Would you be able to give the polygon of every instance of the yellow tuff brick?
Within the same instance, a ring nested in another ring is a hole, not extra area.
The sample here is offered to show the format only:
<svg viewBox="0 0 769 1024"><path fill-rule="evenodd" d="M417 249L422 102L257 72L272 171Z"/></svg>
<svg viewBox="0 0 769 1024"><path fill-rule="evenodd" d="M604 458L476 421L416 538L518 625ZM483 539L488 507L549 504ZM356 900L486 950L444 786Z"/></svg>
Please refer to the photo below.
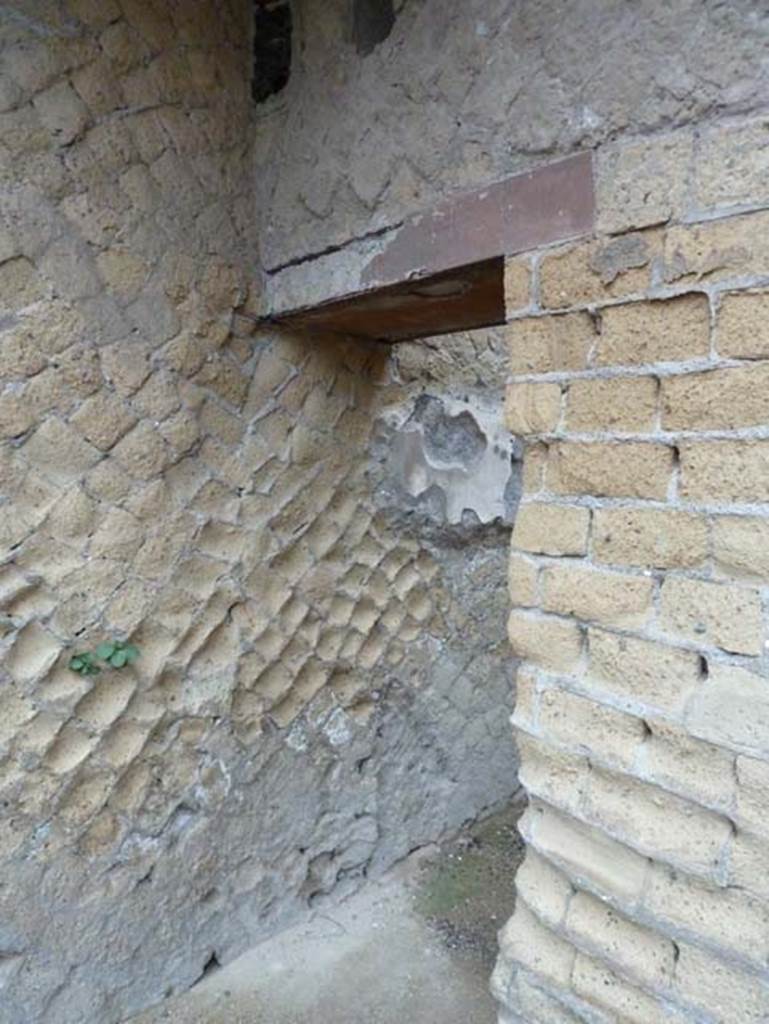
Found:
<svg viewBox="0 0 769 1024"><path fill-rule="evenodd" d="M741 502L769 502L769 441L718 441L686 441L679 444L680 458L680 494L684 499L708 503Z"/></svg>
<svg viewBox="0 0 769 1024"><path fill-rule="evenodd" d="M593 531L593 554L596 560L611 564L656 568L693 568L703 563L708 557L708 531L706 519L693 514L674 510L635 508L595 509Z"/></svg>
<svg viewBox="0 0 769 1024"><path fill-rule="evenodd" d="M548 489L561 494L662 499L666 497L673 465L673 452L671 447L655 443L560 442L550 447L546 478Z"/></svg>
<svg viewBox="0 0 769 1024"><path fill-rule="evenodd" d="M554 309L593 303L646 290L650 282L650 265L660 248L661 237L657 231L646 231L613 238L607 238L580 244L543 258L540 267L540 292L543 307Z"/></svg>
<svg viewBox="0 0 769 1024"><path fill-rule="evenodd" d="M523 382L509 385L506 392L505 407L505 426L513 433L522 435L544 433L554 430L558 424L561 412L561 389L558 384Z"/></svg>
<svg viewBox="0 0 769 1024"><path fill-rule="evenodd" d="M769 358L769 292L745 292L726 295L722 299L716 322L716 349L721 356L742 359L754 359Z"/></svg>
<svg viewBox="0 0 769 1024"><path fill-rule="evenodd" d="M598 366L637 365L664 362L674 362L708 355L710 348L710 316L707 296L700 294L692 294L670 299L632 303L606 308L601 315L601 331L593 361Z"/></svg>
<svg viewBox="0 0 769 1024"><path fill-rule="evenodd" d="M552 740L611 763L629 768L633 765L638 746L645 738L646 730L642 720L590 699L555 687L542 690L539 702L538 725L540 732Z"/></svg>
<svg viewBox="0 0 769 1024"><path fill-rule="evenodd" d="M730 652L757 655L761 653L763 645L763 632L761 598L759 590L742 586L676 577L670 577L662 584L659 624L668 633L722 648Z"/></svg>
<svg viewBox="0 0 769 1024"><path fill-rule="evenodd" d="M693 873L708 875L716 870L723 847L731 833L731 824L727 818L705 810L686 800L668 793L656 786L594 767L590 774L584 802L585 814L593 823L640 852L681 866Z"/></svg>
<svg viewBox="0 0 769 1024"><path fill-rule="evenodd" d="M682 711L691 693L701 685L699 657L696 653L678 649L648 640L614 634L592 627L588 635L589 657L589 675L603 689L607 689L625 702L631 702L673 713Z"/></svg>
<svg viewBox="0 0 769 1024"><path fill-rule="evenodd" d="M648 871L647 859L609 836L605 833L534 799L521 822L521 831L536 848L560 867L572 878L578 881L584 879L603 895L635 904L644 889Z"/></svg>
<svg viewBox="0 0 769 1024"><path fill-rule="evenodd" d="M531 272L531 263L527 257L520 258L509 258L505 261L504 274L504 286L505 310L508 315L514 312L529 306L530 302Z"/></svg>
<svg viewBox="0 0 769 1024"><path fill-rule="evenodd" d="M648 619L652 604L654 582L651 578L599 571L585 566L563 563L548 565L542 572L542 608L547 611L574 616L585 621L594 621L610 625L639 626Z"/></svg>
<svg viewBox="0 0 769 1024"><path fill-rule="evenodd" d="M748 367L732 368L666 378L662 381L661 392L662 427L667 430L708 430L731 429L761 425L769 421L769 363L761 362Z"/></svg>
<svg viewBox="0 0 769 1024"><path fill-rule="evenodd" d="M590 316L584 312L554 316L532 317L513 321L506 327L506 335L510 349L510 369L513 374L522 374L578 370L586 368L589 353L595 340L595 326Z"/></svg>
<svg viewBox="0 0 769 1024"><path fill-rule="evenodd" d="M512 548L520 551L550 555L581 555L586 552L590 522L590 512L586 508L555 505L538 502L527 502L519 506L512 535Z"/></svg>
<svg viewBox="0 0 769 1024"><path fill-rule="evenodd" d="M554 617L546 617L524 612L512 611L508 621L508 635L514 654L523 659L556 671L566 671L574 667L580 658L582 643L581 633L576 623Z"/></svg>
<svg viewBox="0 0 769 1024"><path fill-rule="evenodd" d="M589 379L571 381L568 389L565 426L567 430L577 432L608 432L625 433L650 431L654 429L657 409L657 381L650 377L635 378Z"/></svg>

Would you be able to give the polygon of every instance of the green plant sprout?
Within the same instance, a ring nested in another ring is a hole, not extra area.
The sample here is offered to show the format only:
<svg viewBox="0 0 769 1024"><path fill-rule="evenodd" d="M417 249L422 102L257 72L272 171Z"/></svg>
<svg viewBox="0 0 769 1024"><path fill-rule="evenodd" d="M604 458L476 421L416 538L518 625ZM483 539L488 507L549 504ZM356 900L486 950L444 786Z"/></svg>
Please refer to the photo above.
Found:
<svg viewBox="0 0 769 1024"><path fill-rule="evenodd" d="M108 667L116 669L121 669L133 663L139 656L139 649L134 645L118 641L109 641L98 645L93 653L89 651L76 653L69 661L69 669L83 676L95 675L101 671L101 667L98 663L99 660L106 662Z"/></svg>

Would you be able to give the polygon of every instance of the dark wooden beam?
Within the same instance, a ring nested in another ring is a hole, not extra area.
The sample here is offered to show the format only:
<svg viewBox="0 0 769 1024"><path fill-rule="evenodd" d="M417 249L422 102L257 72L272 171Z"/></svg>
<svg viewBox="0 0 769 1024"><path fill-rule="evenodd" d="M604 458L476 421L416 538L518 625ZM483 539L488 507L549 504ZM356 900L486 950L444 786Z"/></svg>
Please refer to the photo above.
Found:
<svg viewBox="0 0 769 1024"><path fill-rule="evenodd" d="M440 273L401 283L358 293L314 307L296 310L269 318L269 322L300 330L327 332L394 342L504 323L504 298L503 289L504 261L502 257L496 257Z"/></svg>

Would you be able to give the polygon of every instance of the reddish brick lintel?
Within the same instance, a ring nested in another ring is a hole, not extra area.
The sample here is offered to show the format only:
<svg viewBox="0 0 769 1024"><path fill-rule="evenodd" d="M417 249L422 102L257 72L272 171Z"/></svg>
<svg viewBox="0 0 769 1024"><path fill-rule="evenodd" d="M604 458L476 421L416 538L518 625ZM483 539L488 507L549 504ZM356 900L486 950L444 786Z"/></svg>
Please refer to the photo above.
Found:
<svg viewBox="0 0 769 1024"><path fill-rule="evenodd" d="M372 259L361 275L361 285L367 289L424 276L503 255L510 255L592 232L594 221L594 197L591 153L586 152L447 200L429 212L416 215L406 222L386 248Z"/></svg>

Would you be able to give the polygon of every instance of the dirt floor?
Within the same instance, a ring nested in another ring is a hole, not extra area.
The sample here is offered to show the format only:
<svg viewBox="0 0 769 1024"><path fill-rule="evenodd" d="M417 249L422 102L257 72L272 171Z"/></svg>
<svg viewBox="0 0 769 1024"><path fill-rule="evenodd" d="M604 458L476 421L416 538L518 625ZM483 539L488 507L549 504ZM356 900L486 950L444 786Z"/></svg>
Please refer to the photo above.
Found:
<svg viewBox="0 0 769 1024"><path fill-rule="evenodd" d="M472 1024L494 1024L496 1013L487 987L496 951L496 933L514 909L513 875L522 855L522 843L514 826L523 807L518 803L464 832L453 841L418 851L385 877L343 902L317 911L306 922L258 946L226 966L210 972L191 991L133 1019L133 1024Z"/></svg>

